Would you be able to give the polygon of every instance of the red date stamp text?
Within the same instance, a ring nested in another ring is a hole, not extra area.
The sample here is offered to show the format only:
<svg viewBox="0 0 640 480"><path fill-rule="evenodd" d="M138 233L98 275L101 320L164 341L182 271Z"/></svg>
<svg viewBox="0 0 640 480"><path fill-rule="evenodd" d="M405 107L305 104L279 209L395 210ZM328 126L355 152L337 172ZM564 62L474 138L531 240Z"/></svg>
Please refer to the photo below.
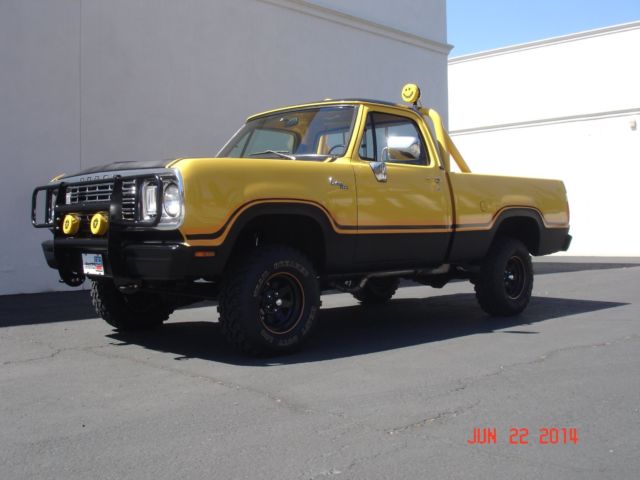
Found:
<svg viewBox="0 0 640 480"><path fill-rule="evenodd" d="M526 427L511 427L508 433L508 444L513 445L527 445L531 444L550 445L578 445L579 441L578 430L574 427L542 427L537 429L537 431L532 431ZM500 436L498 430L494 427L477 427L472 430L471 437L466 441L470 445L479 445L498 444Z"/></svg>

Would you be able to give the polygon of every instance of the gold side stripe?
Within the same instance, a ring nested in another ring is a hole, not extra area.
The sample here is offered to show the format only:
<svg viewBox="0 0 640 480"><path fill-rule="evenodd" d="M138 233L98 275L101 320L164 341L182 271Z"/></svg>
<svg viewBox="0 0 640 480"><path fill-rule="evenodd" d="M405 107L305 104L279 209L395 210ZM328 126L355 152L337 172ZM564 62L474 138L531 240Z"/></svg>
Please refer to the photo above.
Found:
<svg viewBox="0 0 640 480"><path fill-rule="evenodd" d="M497 211L489 222L474 224L438 225L434 224L430 225L383 226L375 225L342 225L335 221L330 212L321 204L313 201L291 198L270 198L252 200L242 205L231 214L217 232L207 232L200 230L196 230L188 232L183 232L190 243L197 241L197 245L212 244L218 245L224 241L232 226L241 214L251 207L262 204L277 203L298 203L313 206L322 210L336 233L351 235L424 233L439 233L481 231L491 230L500 214L507 210L514 209L527 209L537 212L546 228L568 228L568 223L552 222L546 221L541 211L535 207L519 205L504 207Z"/></svg>

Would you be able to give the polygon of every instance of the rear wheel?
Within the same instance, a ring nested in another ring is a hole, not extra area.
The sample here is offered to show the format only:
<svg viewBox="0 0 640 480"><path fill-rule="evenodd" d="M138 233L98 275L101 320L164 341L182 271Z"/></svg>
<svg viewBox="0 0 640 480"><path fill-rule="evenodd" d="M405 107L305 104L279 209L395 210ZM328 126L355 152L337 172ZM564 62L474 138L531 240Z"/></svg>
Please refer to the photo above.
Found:
<svg viewBox="0 0 640 480"><path fill-rule="evenodd" d="M389 301L393 296L399 286L399 279L395 277L380 277L369 279L364 287L360 288L353 293L353 296L363 304L380 304Z"/></svg>
<svg viewBox="0 0 640 480"><path fill-rule="evenodd" d="M143 330L157 327L168 319L174 308L168 303L164 297L158 294L143 292L139 292L131 294L124 294L119 291L112 281L106 280L102 281L92 281L91 290L92 302L97 314L110 325L118 330L124 331Z"/></svg>
<svg viewBox="0 0 640 480"><path fill-rule="evenodd" d="M533 271L531 257L528 250L524 244L518 240L506 237L497 239L492 246L487 257L482 264L479 275L475 280L475 290L477 299L482 309L490 315L501 316L515 315L523 311L530 301L533 284Z"/></svg>
<svg viewBox="0 0 640 480"><path fill-rule="evenodd" d="M221 291L218 309L223 332L227 340L239 350L250 355L259 355L283 353L295 350L307 339L315 324L320 304L318 283L314 269L309 260L296 250L285 246L266 246L255 250L231 267Z"/></svg>

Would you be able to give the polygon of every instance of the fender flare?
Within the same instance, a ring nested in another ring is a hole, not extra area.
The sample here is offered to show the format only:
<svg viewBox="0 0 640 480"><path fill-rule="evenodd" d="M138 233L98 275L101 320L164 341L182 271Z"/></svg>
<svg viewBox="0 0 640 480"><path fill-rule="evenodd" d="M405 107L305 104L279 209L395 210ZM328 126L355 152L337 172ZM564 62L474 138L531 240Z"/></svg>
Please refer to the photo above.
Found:
<svg viewBox="0 0 640 480"><path fill-rule="evenodd" d="M353 261L353 255L355 247L355 235L338 234L333 226L334 221L322 206L314 203L284 199L276 201L263 200L248 206L236 215L232 214L227 222L217 231L210 234L187 235L187 239L207 239L218 238L226 233L226 237L217 249L217 256L224 266L227 263L241 233L250 222L264 216L277 215L297 216L309 219L318 225L323 237L322 242L324 249L324 266L333 270L338 269L349 268Z"/></svg>

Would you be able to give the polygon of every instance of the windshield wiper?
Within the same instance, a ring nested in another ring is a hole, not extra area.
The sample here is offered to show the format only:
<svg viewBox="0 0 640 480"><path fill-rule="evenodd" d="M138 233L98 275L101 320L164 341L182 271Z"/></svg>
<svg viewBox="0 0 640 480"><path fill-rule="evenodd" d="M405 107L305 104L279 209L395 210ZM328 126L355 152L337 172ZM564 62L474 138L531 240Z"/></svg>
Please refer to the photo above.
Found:
<svg viewBox="0 0 640 480"><path fill-rule="evenodd" d="M267 154L272 154L277 156L281 158L285 158L291 160L296 160L296 157L292 155L287 154L287 152L285 151L266 150L264 151L258 152L250 154L249 156L257 156Z"/></svg>

